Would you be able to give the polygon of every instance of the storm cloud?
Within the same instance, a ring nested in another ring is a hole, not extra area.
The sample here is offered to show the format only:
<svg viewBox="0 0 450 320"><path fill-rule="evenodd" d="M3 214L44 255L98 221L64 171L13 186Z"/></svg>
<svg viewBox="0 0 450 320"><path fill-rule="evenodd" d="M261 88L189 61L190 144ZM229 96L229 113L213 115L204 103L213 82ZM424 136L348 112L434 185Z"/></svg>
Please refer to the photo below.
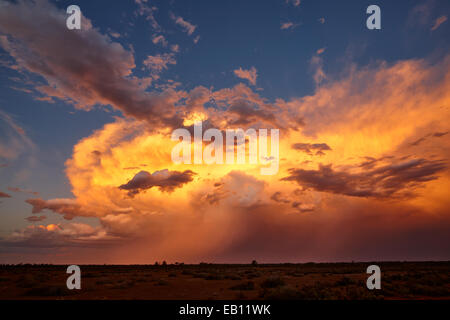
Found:
<svg viewBox="0 0 450 320"><path fill-rule="evenodd" d="M161 191L170 192L177 188L181 188L185 184L193 181L194 172L190 170L187 170L183 172L165 170L156 171L152 174L146 171L141 171L134 176L129 182L120 186L119 188L125 190L129 190L129 195L133 195L138 193L143 190L149 189L153 187L158 187Z"/></svg>
<svg viewBox="0 0 450 320"><path fill-rule="evenodd" d="M325 143L317 143L313 144L307 143L297 143L292 145L292 148L296 150L302 151L310 155L312 155L314 151L316 155L322 155L326 154L323 152L333 150Z"/></svg>
<svg viewBox="0 0 450 320"><path fill-rule="evenodd" d="M372 170L364 171L357 173L352 173L348 171L337 171L333 169L332 165L324 165L320 164L318 170L313 170L297 169L293 168L289 169L290 176L282 178L282 181L294 181L304 188L319 191L358 197L392 198L401 197L410 197L414 195L413 191L423 183L429 181L437 179L440 172L446 168L445 162L436 160L415 159L408 161L394 163L376 168Z"/></svg>

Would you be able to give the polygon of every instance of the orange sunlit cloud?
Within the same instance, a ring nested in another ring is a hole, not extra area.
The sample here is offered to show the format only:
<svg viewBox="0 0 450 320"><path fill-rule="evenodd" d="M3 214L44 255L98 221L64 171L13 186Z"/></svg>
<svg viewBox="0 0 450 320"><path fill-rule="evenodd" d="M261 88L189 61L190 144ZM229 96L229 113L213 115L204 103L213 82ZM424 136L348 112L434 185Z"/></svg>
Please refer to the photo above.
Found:
<svg viewBox="0 0 450 320"><path fill-rule="evenodd" d="M278 100L279 107L285 112L303 118L306 125L295 130L282 130L280 145L280 171L275 176L261 176L256 165L175 165L171 159L171 151L175 143L166 135L148 131L146 122L119 119L83 139L75 146L72 158L67 161L66 170L75 198L67 202L50 200L41 205L62 214L71 219L77 216L93 216L99 218L105 231L133 242L138 257L146 257L141 248L146 245L148 256L184 257L189 260L199 256L211 256L219 250L225 252L237 244L264 243L274 237L281 237L277 230L286 229L285 239L309 239L304 233L308 228L317 228L318 233L310 236L315 245L328 244L331 238L347 238L352 230L337 228L343 215L352 222L352 229L359 229L375 215L378 221L389 221L389 227L380 223L379 228L397 229L399 233L408 232L415 224L404 220L405 212L413 212L416 222L428 224L438 215L448 223L448 201L446 191L449 187L449 173L444 160L448 158L449 142L448 127L449 119L448 107L450 96L449 57L433 67L425 61L413 60L405 61L389 66L383 63L373 68L354 71L346 77L318 89L314 95L288 101ZM161 170L172 172L192 171L195 175L169 192L158 187L149 188L131 196L119 186L129 183L138 172L144 171L152 174ZM269 224L263 234L255 234L250 224L257 217ZM201 120L218 117L218 111L205 112ZM121 256L133 257L133 248L128 248ZM325 227L317 223L325 218L331 224ZM430 133L421 143L413 144L419 138ZM320 256L321 252L318 248L315 255Z"/></svg>
<svg viewBox="0 0 450 320"><path fill-rule="evenodd" d="M5 238L5 244L14 246L72 247L86 262L145 263L163 259L175 261L197 262L202 260L235 262L254 258L264 261L327 260L429 258L446 258L441 252L449 252L450 208L450 175L448 160L450 156L450 55L392 62L378 61L362 67L353 65L337 78L325 72L325 58L333 50L327 46L317 50L307 64L311 69L315 87L311 94L297 97L268 99L256 84L262 81L259 67L233 69L236 84L219 89L198 85L189 90L180 87L177 79L160 86L161 91L148 90L168 69L178 65L179 45L168 45L166 37L150 37L158 47L176 48L171 53L143 55L142 70L146 76L138 77L133 73L140 61L135 61L135 52L101 32L85 17L86 28L78 33L62 33L65 23L60 10L43 0L42 8L21 2L7 6L0 11L0 45L15 61L12 68L39 75L47 84L32 84L35 100L62 101L80 110L90 111L99 106L109 106L120 115L81 139L73 146L71 155L65 162L65 173L72 194L71 198L38 196L25 199L34 214L26 221L37 224L20 229ZM172 130L182 128L191 133L200 120L205 129L280 129L278 169L275 175L262 175L260 169L270 164L273 159L258 159L258 164L175 164L170 155L177 142L171 139ZM198 27L179 16L170 17L186 37L197 36ZM16 127L12 127L21 139L11 140L10 153L22 150L12 142L24 140L30 147L34 144ZM49 213L64 218L64 223L44 223ZM98 246L102 251L80 253L79 248ZM92 219L97 225L86 224L79 219ZM148 16L155 29L162 27ZM6 113L3 117L11 124L15 124ZM436 253L426 249L440 246ZM1 191L0 197L11 197Z"/></svg>

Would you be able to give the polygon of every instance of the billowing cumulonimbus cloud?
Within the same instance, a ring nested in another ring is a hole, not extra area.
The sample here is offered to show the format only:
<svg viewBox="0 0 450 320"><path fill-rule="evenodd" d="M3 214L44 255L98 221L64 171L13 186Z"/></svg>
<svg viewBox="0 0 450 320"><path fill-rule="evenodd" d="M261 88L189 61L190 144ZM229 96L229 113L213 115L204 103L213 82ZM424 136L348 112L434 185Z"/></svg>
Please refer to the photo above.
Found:
<svg viewBox="0 0 450 320"><path fill-rule="evenodd" d="M388 165L378 167L369 171L363 171L359 173L353 173L346 171L334 171L331 165L319 165L319 170L289 169L290 175L281 179L284 181L294 181L304 188L319 191L358 197L392 198L401 197L412 197L416 188L426 182L438 179L438 174L442 172L446 167L444 161L436 161L421 159L415 159L409 161L392 163Z"/></svg>
<svg viewBox="0 0 450 320"><path fill-rule="evenodd" d="M235 259L250 253L273 260L279 255L280 260L318 258L327 259L338 250L341 257L356 251L355 241L369 247L373 241L382 241L380 230L406 244L410 235L423 230L429 245L443 240L450 225L445 213L450 204L441 190L445 190L449 176L446 164L436 159L448 159L448 128L448 114L436 111L450 99L448 68L450 60L444 59L435 65L415 60L403 61L390 66L382 64L370 69L353 70L348 76L318 88L313 95L286 101L279 99L273 105L244 85L214 91L198 86L186 94L185 108L194 114L203 114L211 123L228 125L239 120L240 116L255 117L254 121L263 122L250 107L264 111L292 125L292 130L285 129L280 137L280 175L262 178L252 166L199 165L173 165L170 154L174 144L165 137L148 131L145 122L129 119L117 119L80 141L74 148L73 156L66 163L66 171L75 199L68 201L43 200L34 202L34 212L47 209L68 217L85 216L97 218L107 234L135 241L127 250L116 249L116 257L122 261L137 255L143 259L171 258L195 262L199 259ZM134 175L124 168L139 168L149 173L166 169L170 172L196 171L196 179L170 192L163 192L155 185L133 198L124 196L124 190L117 187L133 180ZM291 148L294 143L314 140L332 147L333 151L321 156L322 167L317 168L319 160ZM413 148L416 157L407 158L411 151L410 142L431 132L442 136L428 139ZM231 108L234 112L217 113L203 108L208 102L220 108ZM299 255L298 243L308 242L316 245L314 250L305 246ZM375 217L380 224L368 225L364 217ZM426 214L431 206L437 214L435 221ZM408 250L406 246L401 248L407 258L418 252ZM330 224L325 237L321 231L325 221ZM374 257L377 251L374 247L364 258ZM418 217L410 220L405 218L412 212ZM304 119L303 123L294 125L293 119ZM391 247L385 243L382 251L388 252ZM364 231L357 235L351 232L355 229ZM429 232L439 226L439 232ZM352 231L347 227L351 219ZM414 196L415 204L408 203ZM281 254L280 245L286 249ZM216 256L219 247L222 253Z"/></svg>
<svg viewBox="0 0 450 320"><path fill-rule="evenodd" d="M352 254L361 259L375 257L379 249L371 246L374 241L382 241L387 234L405 245L395 251L385 242L381 250L410 257L419 252L409 250L405 243L416 239L414 233L423 231L428 245L445 241L450 225L446 213L450 204L441 190L445 190L449 176L446 164L436 159L448 159L449 141L447 133L449 115L439 109L449 101L449 59L445 58L434 66L424 61L411 60L352 71L347 77L323 85L312 95L287 101L279 99L273 105L244 85L214 91L199 86L186 93L185 107L193 114L205 116L212 124L229 124L251 116L261 123L270 118L257 118L255 110L265 111L292 128L283 131L280 137L280 174L272 177L262 177L250 166L226 166L222 165L198 166L173 164L170 156L173 145L166 137L148 131L145 122L129 119L117 119L80 141L74 148L73 156L66 163L66 172L75 197L68 207L64 200L53 204L50 199L35 203L35 211L47 208L63 215L97 217L107 234L134 239L133 246L114 251L119 262L138 255L144 261L160 258L193 261L208 259L235 261L251 253L271 261L291 259L331 259L338 251L340 257ZM127 197L119 186L134 179L129 170L122 168L141 168L144 162L148 173L166 169L170 172L196 171L196 179L170 192L161 192L158 186L147 189L136 197ZM319 159L322 167L317 168L319 160L291 148L297 141L319 141L333 148ZM412 148L409 143L430 132L439 133L440 138L427 139L414 148L415 157L407 158ZM206 103L215 104L216 108L235 111L221 113L203 108ZM355 242L371 249L364 254L359 253ZM314 243L314 249L305 245L299 254L299 243ZM431 206L437 215L433 218L426 214ZM377 220L375 225L367 224L367 217ZM327 224L327 232L322 232L325 220ZM412 212L418 218L408 219ZM356 236L353 230L362 230ZM421 250L421 258L427 253ZM284 176L289 181L280 181Z"/></svg>
<svg viewBox="0 0 450 320"><path fill-rule="evenodd" d="M302 151L308 154L312 155L314 150L316 156L317 155L324 155L324 152L332 150L326 143L317 143L313 144L309 143L297 143L292 145L292 148L296 150Z"/></svg>
<svg viewBox="0 0 450 320"><path fill-rule="evenodd" d="M123 190L128 190L130 195L136 194L143 190L149 189L153 187L158 187L162 191L168 192L172 192L176 188L181 188L185 184L193 181L193 177L195 174L193 171L189 170L183 172L173 171L165 170L156 171L151 174L146 171L141 171L134 176L130 181L125 184L121 185L119 188Z"/></svg>
<svg viewBox="0 0 450 320"><path fill-rule="evenodd" d="M255 86L256 85L257 75L257 71L255 67L252 67L248 70L242 69L240 66L239 69L237 69L233 71L236 77L250 81L249 82L249 83Z"/></svg>
<svg viewBox="0 0 450 320"><path fill-rule="evenodd" d="M450 56L445 56L437 63L431 63L427 60L416 59L401 61L391 65L383 62L374 68L362 68L356 72L352 71L347 77L335 80L317 89L314 95L292 99L283 106L304 119L306 124L303 128L303 132L306 136L329 135L334 135L333 139L341 141L344 136L354 142L359 141L359 135L368 137L359 143L360 156L366 156L372 150L377 150L376 145L383 145L385 150L397 148L406 138L410 138L417 129L422 126L441 132L448 132L448 126L440 125L437 129L429 125L435 120L438 113L441 118L449 118L449 113L441 107L448 104L449 95L447 91L450 86L450 77L447 72L450 67ZM389 79L394 82L385 82ZM385 112L390 112L388 117ZM369 129L372 133L365 131Z"/></svg>

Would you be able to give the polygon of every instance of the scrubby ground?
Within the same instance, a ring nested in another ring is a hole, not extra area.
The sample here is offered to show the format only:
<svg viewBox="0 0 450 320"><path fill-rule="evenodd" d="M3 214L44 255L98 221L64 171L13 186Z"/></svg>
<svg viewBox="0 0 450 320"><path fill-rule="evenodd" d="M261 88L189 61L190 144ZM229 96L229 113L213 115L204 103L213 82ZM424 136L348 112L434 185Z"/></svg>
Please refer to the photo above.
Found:
<svg viewBox="0 0 450 320"><path fill-rule="evenodd" d="M304 300L345 299L450 299L450 262L386 262L382 263L320 263L264 265L221 265L211 264L189 265L145 265L101 266L81 265L81 290L67 290L66 285L66 266L44 265L0 265L0 299L181 299L300 299ZM378 264L381 268L381 290L368 290L366 286L366 268L371 264Z"/></svg>

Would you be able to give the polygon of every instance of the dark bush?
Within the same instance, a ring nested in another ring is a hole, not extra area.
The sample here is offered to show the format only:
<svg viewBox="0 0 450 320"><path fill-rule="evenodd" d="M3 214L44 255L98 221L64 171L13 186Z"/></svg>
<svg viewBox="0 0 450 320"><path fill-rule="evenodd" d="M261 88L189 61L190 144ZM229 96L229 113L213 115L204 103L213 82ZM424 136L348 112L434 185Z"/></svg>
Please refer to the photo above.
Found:
<svg viewBox="0 0 450 320"><path fill-rule="evenodd" d="M282 278L278 277L269 277L261 283L261 287L264 288L276 288L285 285L285 281Z"/></svg>
<svg viewBox="0 0 450 320"><path fill-rule="evenodd" d="M230 288L232 290L253 290L255 289L255 285L253 281L248 281L237 285Z"/></svg>
<svg viewBox="0 0 450 320"><path fill-rule="evenodd" d="M335 283L335 286L347 286L355 283L356 282L348 277L344 276Z"/></svg>

